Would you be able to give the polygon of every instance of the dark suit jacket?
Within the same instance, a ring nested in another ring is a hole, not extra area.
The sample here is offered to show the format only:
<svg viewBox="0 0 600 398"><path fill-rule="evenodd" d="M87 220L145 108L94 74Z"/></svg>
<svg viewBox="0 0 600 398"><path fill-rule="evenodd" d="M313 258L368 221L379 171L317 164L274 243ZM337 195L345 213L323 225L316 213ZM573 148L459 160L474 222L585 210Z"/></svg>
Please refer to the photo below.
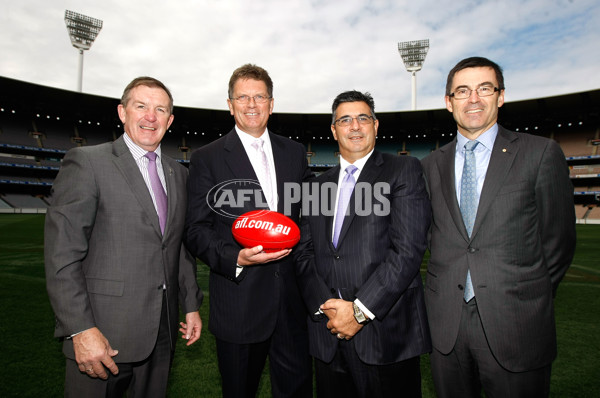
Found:
<svg viewBox="0 0 600 398"><path fill-rule="evenodd" d="M297 271L302 293L310 314L315 314L322 303L331 298L339 298L338 290L344 300L352 301L357 297L377 318L366 325L353 337L358 356L367 364L383 365L402 361L430 351L431 345L423 295L420 267L426 244L426 235L430 221L430 208L420 163L416 158L395 156L374 151L361 172L349 204L350 214L345 218L336 249L332 244L333 215L327 216L311 213L302 215L301 240L297 248ZM312 315L309 321L309 339L311 355L325 362L332 361L339 343L326 327L327 317L323 315ZM316 177L312 188L337 185L340 165ZM382 204L381 195L389 201L389 210L386 215L377 215L371 211L365 211L364 215L356 214L356 199L360 197L359 210L370 210ZM356 196L362 182L373 186L377 183L387 183L390 188L383 196L377 188L363 190ZM337 190L333 189L328 191L334 203Z"/></svg>
<svg viewBox="0 0 600 398"><path fill-rule="evenodd" d="M244 206L238 207L230 200L225 200L217 194L224 192L232 194L226 198L239 198L238 191L257 188L257 177L237 133L234 128L229 134L198 149L192 155L190 163L190 179L188 185L189 198L186 225L186 243L190 251L210 267L210 316L209 329L218 338L231 343L242 344L261 342L270 337L275 327L278 311L282 301L289 305L290 315L304 319L305 313L297 286L291 256L275 262L244 268L240 275L236 278L236 263L241 246L234 240L231 229L236 217L259 207L253 199L242 202ZM269 132L275 164L278 196L278 211L284 214L284 183L289 182L300 184L309 174L304 146ZM298 223L300 201L291 206L287 215ZM223 206L215 210L220 200ZM248 183L252 179L255 183Z"/></svg>
<svg viewBox="0 0 600 398"><path fill-rule="evenodd" d="M60 172L54 182L52 202L46 215L45 230L45 263L48 294L56 316L56 337L63 337L96 326L119 353L114 359L118 362L135 362L145 359L153 350L158 332L163 298L162 283L166 282L172 348L174 347L179 316L178 300L184 313L196 311L201 304L202 296L197 284L195 263L182 244L186 199L187 170L172 159L162 156L168 195L168 216L164 237L161 233L157 215L150 193L137 166L122 136L114 142L70 150L64 158ZM74 359L72 340L66 338L63 349L68 358Z"/></svg>
<svg viewBox="0 0 600 398"><path fill-rule="evenodd" d="M434 152L423 160L424 169L428 183L433 211L430 244L431 257L429 261L426 284L426 300L434 347L443 353L451 352L457 337L463 301L463 289L468 268L470 269L480 317L492 353L501 365L509 371L525 371L548 365L556 356L556 340L553 305L553 296L573 257L575 245L575 221L573 199L573 189L564 155L555 141L536 136L511 132L499 126L480 198L478 210L471 238L467 236L456 197L454 167L456 140Z"/></svg>

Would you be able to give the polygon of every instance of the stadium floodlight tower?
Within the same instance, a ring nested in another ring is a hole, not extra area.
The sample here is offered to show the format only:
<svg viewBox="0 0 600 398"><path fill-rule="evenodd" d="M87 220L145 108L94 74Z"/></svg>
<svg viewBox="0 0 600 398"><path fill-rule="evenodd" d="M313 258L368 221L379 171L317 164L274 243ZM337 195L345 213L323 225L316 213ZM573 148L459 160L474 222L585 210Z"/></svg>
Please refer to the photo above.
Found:
<svg viewBox="0 0 600 398"><path fill-rule="evenodd" d="M90 48L103 26L103 21L98 19L92 18L72 11L66 10L64 19L73 46L79 50L78 75L78 91L82 93L83 62L84 50L89 50Z"/></svg>
<svg viewBox="0 0 600 398"><path fill-rule="evenodd" d="M412 110L416 110L416 72L421 70L429 48L429 39L422 40L403 42L398 43L398 50L406 68L412 75Z"/></svg>

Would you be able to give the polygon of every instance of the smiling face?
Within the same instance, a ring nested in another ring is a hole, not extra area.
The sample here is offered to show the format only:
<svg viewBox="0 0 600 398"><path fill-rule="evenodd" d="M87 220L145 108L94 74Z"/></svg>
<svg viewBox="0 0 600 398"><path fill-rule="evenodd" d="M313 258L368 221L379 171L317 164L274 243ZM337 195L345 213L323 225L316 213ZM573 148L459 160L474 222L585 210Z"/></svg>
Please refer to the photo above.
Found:
<svg viewBox="0 0 600 398"><path fill-rule="evenodd" d="M132 88L127 103L118 105L118 111L119 117L123 124L126 133L136 145L148 151L154 151L159 145L164 135L171 124L174 117L170 110L170 100L168 95L162 88L153 88L142 85Z"/></svg>
<svg viewBox="0 0 600 398"><path fill-rule="evenodd" d="M445 97L446 107L452 114L457 124L458 130L465 137L472 140L476 138L495 124L498 117L498 111L504 102L504 90L489 96L483 97L479 97L475 90L479 87L485 84L490 84L494 87L499 87L494 70L490 67L472 67L457 71L453 78L451 92L455 92L457 88L463 87L472 90L470 97L465 99L458 99L448 96Z"/></svg>
<svg viewBox="0 0 600 398"><path fill-rule="evenodd" d="M247 133L257 138L265 132L269 117L272 113L274 102L272 98L264 103L257 103L251 98L249 102L244 104L234 99L227 100L231 115L233 115L238 128ZM248 79L239 79L235 82L232 97L237 98L243 95L245 96L252 97L259 95L265 97L269 97L266 83L260 80Z"/></svg>
<svg viewBox="0 0 600 398"><path fill-rule="evenodd" d="M336 110L335 120L345 117L350 117L354 118L349 126L344 127L333 124L331 127L334 139L338 141L340 153L343 158L351 163L367 155L374 147L377 134L378 124L378 120L372 120L367 124L360 124L356 118L360 115L372 116L370 108L368 104L362 101L346 102L340 103Z"/></svg>

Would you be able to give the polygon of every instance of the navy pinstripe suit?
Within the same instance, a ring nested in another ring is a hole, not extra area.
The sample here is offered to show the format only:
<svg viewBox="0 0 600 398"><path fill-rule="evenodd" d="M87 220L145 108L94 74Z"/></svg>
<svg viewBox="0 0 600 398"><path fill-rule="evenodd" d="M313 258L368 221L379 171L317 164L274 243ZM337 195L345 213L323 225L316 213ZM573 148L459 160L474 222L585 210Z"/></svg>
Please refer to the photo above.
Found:
<svg viewBox="0 0 600 398"><path fill-rule="evenodd" d="M426 246L426 235L430 220L430 208L420 163L416 158L395 156L374 151L361 172L357 184L388 183L391 190L384 195L390 205L389 215L379 215L369 211L366 215L356 214L356 209L368 210L364 203L380 204L373 191L357 196L356 188L349 203L350 213L344 221L337 248L331 243L333 216L303 213L301 223L301 240L297 248L297 272L302 294L310 314L315 314L321 304L331 298L338 298L338 291L344 300L352 301L357 297L377 318L364 326L352 339L357 354L362 361L370 365L383 365L402 361L430 351L431 346L419 269ZM323 315L312 315L309 320L309 342L311 355L324 362L331 362L338 348L338 340L326 328L327 318ZM319 187L327 183L337 184L340 169L338 165L313 180ZM361 198L357 208L357 197ZM329 193L335 197L335 190Z"/></svg>

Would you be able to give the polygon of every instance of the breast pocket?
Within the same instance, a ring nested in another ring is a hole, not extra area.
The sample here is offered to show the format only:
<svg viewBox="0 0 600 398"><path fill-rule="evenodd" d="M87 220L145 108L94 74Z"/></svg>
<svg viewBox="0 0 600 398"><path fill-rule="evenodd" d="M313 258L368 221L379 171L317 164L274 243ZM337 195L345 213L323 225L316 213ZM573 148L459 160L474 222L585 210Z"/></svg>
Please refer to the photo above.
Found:
<svg viewBox="0 0 600 398"><path fill-rule="evenodd" d="M514 183L508 185L504 185L498 192L498 196L509 194L517 192L526 192L531 190L531 184L527 181L522 181Z"/></svg>

